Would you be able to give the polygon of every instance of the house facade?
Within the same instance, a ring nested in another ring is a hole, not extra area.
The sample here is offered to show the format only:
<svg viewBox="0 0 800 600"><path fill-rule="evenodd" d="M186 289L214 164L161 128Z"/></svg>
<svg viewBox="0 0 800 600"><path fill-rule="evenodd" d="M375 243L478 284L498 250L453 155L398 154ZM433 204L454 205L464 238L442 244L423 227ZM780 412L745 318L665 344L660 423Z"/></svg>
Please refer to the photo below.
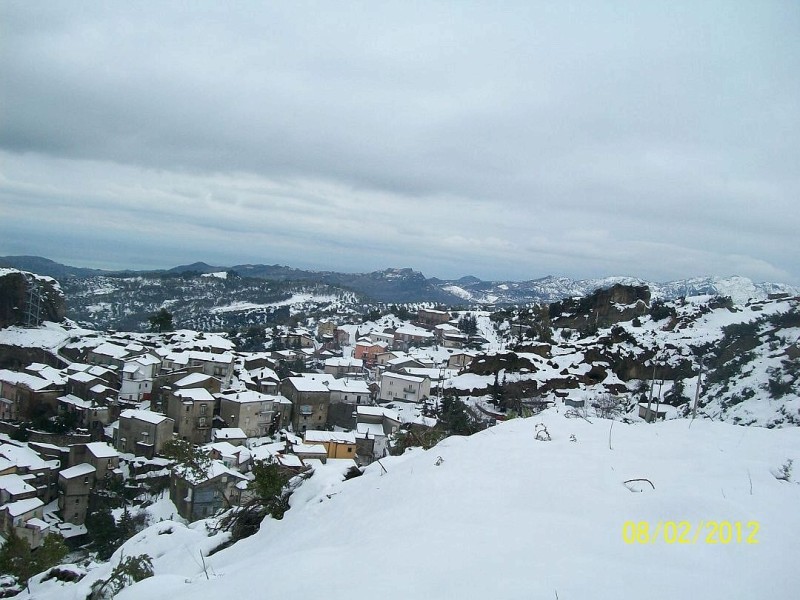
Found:
<svg viewBox="0 0 800 600"><path fill-rule="evenodd" d="M212 516L219 511L238 504L241 491L236 485L248 481L244 476L228 468L221 460L213 460L204 475L199 475L178 467L174 469L170 482L170 497L181 516L189 521L194 521Z"/></svg>
<svg viewBox="0 0 800 600"><path fill-rule="evenodd" d="M150 400L153 388L153 383L161 368L161 360L152 354L145 354L125 361L120 373L120 380L119 399L137 402Z"/></svg>
<svg viewBox="0 0 800 600"><path fill-rule="evenodd" d="M177 389L170 392L167 399L167 416L174 420L176 434L181 439L187 440L195 444L204 444L211 441L212 424L216 400L206 388L190 388L188 389Z"/></svg>
<svg viewBox="0 0 800 600"><path fill-rule="evenodd" d="M356 438L354 433L350 432L332 432L328 431L306 430L303 439L305 445L320 445L324 447L327 453L327 458L332 459L355 459L356 453Z"/></svg>
<svg viewBox="0 0 800 600"><path fill-rule="evenodd" d="M44 520L44 503L38 497L12 502L0 507L0 530L6 538L13 531L22 539L26 540L32 549L38 548L49 531L49 526Z"/></svg>
<svg viewBox="0 0 800 600"><path fill-rule="evenodd" d="M419 402L430 396L430 387L431 383L429 377L420 377L387 371L382 374L381 379L380 400L386 402L396 401Z"/></svg>
<svg viewBox="0 0 800 600"><path fill-rule="evenodd" d="M326 383L331 376L321 376L319 377L289 377L282 382L281 388L283 395L292 402L292 423L295 433L301 433L309 429L319 429L325 427L327 423L331 392Z"/></svg>
<svg viewBox="0 0 800 600"><path fill-rule="evenodd" d="M58 505L61 517L64 521L78 525L85 523L90 491L94 488L96 479L96 469L87 463L83 463L64 470L59 473L58 485L59 489Z"/></svg>
<svg viewBox="0 0 800 600"><path fill-rule="evenodd" d="M103 481L112 476L115 470L119 468L119 452L110 445L104 442L93 442L84 444L75 444L69 447L69 464L73 466L84 463L89 464L94 467L96 471L95 476L97 481Z"/></svg>
<svg viewBox="0 0 800 600"><path fill-rule="evenodd" d="M276 424L275 396L265 394L251 390L226 393L217 395L220 405L219 415L224 420L228 427L237 427L243 430L247 437L260 437L268 435L274 431Z"/></svg>
<svg viewBox="0 0 800 600"><path fill-rule="evenodd" d="M126 409L120 414L119 426L116 432L115 448L120 452L151 458L160 453L165 443L173 438L174 420L162 414L148 411L133 409Z"/></svg>
<svg viewBox="0 0 800 600"><path fill-rule="evenodd" d="M30 419L37 412L42 410L50 414L55 414L57 410L57 398L63 394L65 386L58 386L53 382L38 376L26 373L0 369L0 418L13 421Z"/></svg>
<svg viewBox="0 0 800 600"><path fill-rule="evenodd" d="M336 378L344 377L349 375L354 376L360 376L363 370L364 363L361 359L348 357L335 357L324 360L324 372Z"/></svg>
<svg viewBox="0 0 800 600"><path fill-rule="evenodd" d="M438 325L446 323L451 320L452 316L447 311L430 309L419 309L417 315L417 322L424 327L432 328Z"/></svg>

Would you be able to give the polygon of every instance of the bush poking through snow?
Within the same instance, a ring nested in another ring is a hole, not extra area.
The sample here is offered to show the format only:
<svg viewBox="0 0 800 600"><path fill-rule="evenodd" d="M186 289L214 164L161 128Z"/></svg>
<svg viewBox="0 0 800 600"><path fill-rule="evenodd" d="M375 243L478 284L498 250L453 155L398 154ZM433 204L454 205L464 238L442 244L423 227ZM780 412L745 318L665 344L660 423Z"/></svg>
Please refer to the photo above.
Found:
<svg viewBox="0 0 800 600"><path fill-rule="evenodd" d="M293 491L290 485L290 474L278 463L271 458L267 460L255 461L252 471L254 477L247 487L254 496L251 500L242 506L233 510L225 516L221 523L223 530L230 532L232 542L251 536L259 530L261 523L267 515L279 520L289 508L289 497Z"/></svg>
<svg viewBox="0 0 800 600"><path fill-rule="evenodd" d="M103 600L113 598L124 588L136 582L152 577L154 573L151 556L145 554L121 558L119 563L113 569L108 579L96 581L93 585L89 600Z"/></svg>
<svg viewBox="0 0 800 600"><path fill-rule="evenodd" d="M539 441L551 441L552 439L544 423L539 423L535 425L535 439Z"/></svg>
<svg viewBox="0 0 800 600"><path fill-rule="evenodd" d="M785 481L790 481L792 472L793 459L787 459L785 463L776 471L773 472L773 474L778 480Z"/></svg>

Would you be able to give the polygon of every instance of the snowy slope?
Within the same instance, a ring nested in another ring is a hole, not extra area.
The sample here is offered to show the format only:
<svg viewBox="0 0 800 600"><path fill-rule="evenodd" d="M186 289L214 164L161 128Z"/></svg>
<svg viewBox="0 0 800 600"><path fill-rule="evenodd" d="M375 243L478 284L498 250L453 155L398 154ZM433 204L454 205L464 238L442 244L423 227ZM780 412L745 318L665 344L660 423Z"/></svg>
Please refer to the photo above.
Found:
<svg viewBox="0 0 800 600"><path fill-rule="evenodd" d="M800 288L780 283L756 283L746 277L699 277L660 283L633 277L619 276L577 280L565 277L548 277L527 281L486 282L478 280L471 282L444 282L443 290L464 301L481 304L499 304L548 303L571 297L586 296L598 289L607 288L616 284L631 285L648 285L654 298L673 299L684 296L709 295L729 296L737 303L743 303L750 299L765 299L771 293L787 293L794 296L800 293Z"/></svg>
<svg viewBox="0 0 800 600"><path fill-rule="evenodd" d="M341 483L329 476L315 486L316 475L300 488L284 521L266 521L258 534L205 559L210 579L206 579L198 553L213 546L212 539L178 525L171 535L158 535L152 528L124 546L124 553L152 552L157 575L122 592L119 600L201 600L223 598L304 598L349 599L362 592L386 599L558 598L563 599L690 598L797 598L797 580L794 568L800 524L800 488L797 477L781 482L772 473L789 458L800 459L800 429L766 430L698 420L629 425L601 420L568 419L552 410L531 419L510 421L469 438L450 438L429 451L418 450L382 461L387 474L376 463L360 478ZM702 521L742 522L745 541L758 522L757 543L709 544L704 531L695 544L625 544L622 533L624 522L685 521L695 528ZM33 585L33 595L43 600L83 598L94 573L76 585ZM647 477L656 489L633 493L623 481ZM545 423L553 439L547 443L533 438L536 422Z"/></svg>

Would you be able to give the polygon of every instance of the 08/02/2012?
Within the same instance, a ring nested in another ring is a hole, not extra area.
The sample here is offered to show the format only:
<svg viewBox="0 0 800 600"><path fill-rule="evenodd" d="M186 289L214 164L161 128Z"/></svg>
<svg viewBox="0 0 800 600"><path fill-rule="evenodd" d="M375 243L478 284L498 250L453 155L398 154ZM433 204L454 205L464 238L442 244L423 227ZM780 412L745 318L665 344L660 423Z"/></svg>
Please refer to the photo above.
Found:
<svg viewBox="0 0 800 600"><path fill-rule="evenodd" d="M696 524L688 521L659 521L653 526L647 521L626 521L622 528L622 539L627 544L652 544L660 542L671 544L695 544L699 543L712 544L759 544L757 536L760 526L759 521L749 521L745 524L739 521L701 521Z"/></svg>

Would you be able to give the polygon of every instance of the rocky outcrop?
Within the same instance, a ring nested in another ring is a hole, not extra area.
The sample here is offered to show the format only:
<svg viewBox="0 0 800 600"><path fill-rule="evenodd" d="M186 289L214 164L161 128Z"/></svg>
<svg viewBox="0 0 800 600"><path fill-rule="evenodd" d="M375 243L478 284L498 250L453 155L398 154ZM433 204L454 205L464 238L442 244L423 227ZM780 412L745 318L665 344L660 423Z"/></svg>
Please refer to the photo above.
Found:
<svg viewBox="0 0 800 600"><path fill-rule="evenodd" d="M609 288L597 290L590 295L579 299L566 299L549 305L549 316L554 327L581 330L608 327L619 322L630 321L647 313L651 296L649 288L645 286L638 286L617 284Z"/></svg>
<svg viewBox="0 0 800 600"><path fill-rule="evenodd" d="M49 277L44 277L21 271L9 269L0 269L0 328L16 325L37 325L44 321L50 321L59 322L64 320L66 310L64 296L57 282Z"/></svg>

